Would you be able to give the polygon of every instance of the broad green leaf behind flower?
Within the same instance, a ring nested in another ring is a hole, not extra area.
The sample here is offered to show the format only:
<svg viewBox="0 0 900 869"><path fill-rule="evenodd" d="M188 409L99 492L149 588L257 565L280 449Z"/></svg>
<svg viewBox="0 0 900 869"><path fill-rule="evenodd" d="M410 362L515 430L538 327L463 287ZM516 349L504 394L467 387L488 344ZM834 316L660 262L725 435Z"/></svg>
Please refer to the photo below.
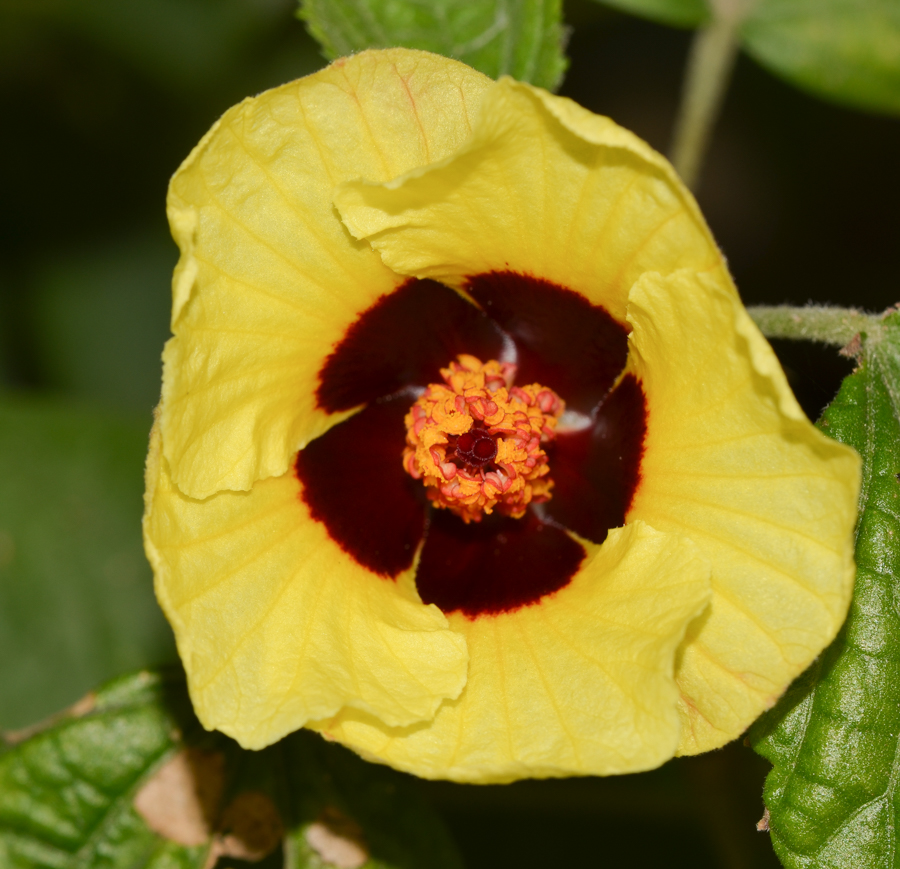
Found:
<svg viewBox="0 0 900 869"><path fill-rule="evenodd" d="M431 51L462 61L493 78L506 75L552 90L558 86L567 65L563 52L565 32L561 22L561 0L430 0L426 3L409 0L302 0L299 15L306 22L311 33L322 45L330 60L365 49L400 46Z"/></svg>
<svg viewBox="0 0 900 869"><path fill-rule="evenodd" d="M794 84L819 96L850 106L877 112L900 113L900 5L892 0L760 0L741 29L741 41L746 51L761 64Z"/></svg>
<svg viewBox="0 0 900 869"><path fill-rule="evenodd" d="M900 6L893 0L749 0L745 5L747 13L740 27L739 40L743 49L763 66L797 86L826 99L865 110L897 114L900 110ZM731 4L717 0L599 0L604 4L663 23L681 27L700 27L708 23L717 4L730 8Z"/></svg>

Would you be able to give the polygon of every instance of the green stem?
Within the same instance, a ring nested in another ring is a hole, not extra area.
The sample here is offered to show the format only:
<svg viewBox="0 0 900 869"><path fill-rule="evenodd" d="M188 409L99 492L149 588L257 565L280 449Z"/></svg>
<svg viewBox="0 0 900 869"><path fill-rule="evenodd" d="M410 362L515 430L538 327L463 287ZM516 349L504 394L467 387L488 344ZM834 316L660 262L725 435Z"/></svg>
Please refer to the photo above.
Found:
<svg viewBox="0 0 900 869"><path fill-rule="evenodd" d="M755 306L747 310L763 334L770 338L804 339L841 347L847 346L856 335L876 332L881 329L880 317L866 314L858 309L824 306L793 307L789 306Z"/></svg>
<svg viewBox="0 0 900 869"><path fill-rule="evenodd" d="M692 42L671 152L673 165L688 187L695 188L713 127L718 116L738 51L739 27L753 4L747 0L711 0L712 22L706 27L697 31Z"/></svg>

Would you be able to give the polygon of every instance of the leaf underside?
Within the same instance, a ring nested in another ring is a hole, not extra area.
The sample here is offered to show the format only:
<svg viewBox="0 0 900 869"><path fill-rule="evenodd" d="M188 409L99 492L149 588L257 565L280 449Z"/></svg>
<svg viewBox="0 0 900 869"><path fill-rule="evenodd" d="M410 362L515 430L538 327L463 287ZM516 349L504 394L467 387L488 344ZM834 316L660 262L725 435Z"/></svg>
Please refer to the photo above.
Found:
<svg viewBox="0 0 900 869"><path fill-rule="evenodd" d="M567 64L563 51L565 30L561 22L561 0L427 0L303 0L299 14L331 60L368 48L404 47L426 50L457 59L495 79L505 74L553 91L560 83Z"/></svg>
<svg viewBox="0 0 900 869"><path fill-rule="evenodd" d="M819 425L832 437L855 448L863 457L863 478L856 541L857 579L849 616L837 639L794 684L778 704L752 727L750 737L755 749L774 764L764 789L774 850L788 869L864 867L868 869L893 869L898 863L898 824L900 759L897 755L900 728L900 608L897 591L900 580L900 350L900 314L885 319L885 338L869 344L860 368L847 379Z"/></svg>

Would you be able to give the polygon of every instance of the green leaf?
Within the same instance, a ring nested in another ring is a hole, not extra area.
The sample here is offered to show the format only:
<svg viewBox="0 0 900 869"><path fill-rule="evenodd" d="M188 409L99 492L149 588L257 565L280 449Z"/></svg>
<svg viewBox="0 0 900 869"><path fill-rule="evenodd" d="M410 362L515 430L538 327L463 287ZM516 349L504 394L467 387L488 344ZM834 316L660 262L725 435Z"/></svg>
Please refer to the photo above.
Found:
<svg viewBox="0 0 900 869"><path fill-rule="evenodd" d="M852 106L879 112L900 113L900 4L895 0L759 0L741 29L741 42L746 51L764 66L798 86L826 98Z"/></svg>
<svg viewBox="0 0 900 869"><path fill-rule="evenodd" d="M710 15L706 0L597 0L604 4L628 13L671 26L692 28L701 26L709 20Z"/></svg>
<svg viewBox="0 0 900 869"><path fill-rule="evenodd" d="M98 690L76 712L0 755L0 865L5 869L202 869L211 853L250 860L270 856L261 866L283 866L287 869L325 869L349 852L364 869L461 869L460 859L442 824L423 802L412 778L366 762L311 732L302 731L265 750L247 753L223 735L204 733L192 713L181 671L143 672L120 678ZM194 816L191 842L165 808L176 805L175 821ZM174 769L183 771L180 779L169 774Z"/></svg>
<svg viewBox="0 0 900 869"><path fill-rule="evenodd" d="M327 56L333 59L362 49L399 46L427 50L460 60L494 78L504 74L552 90L559 85L567 64L563 51L565 32L561 22L561 0L373 0L303 0L299 15L307 24L309 31L322 45Z"/></svg>
<svg viewBox="0 0 900 869"><path fill-rule="evenodd" d="M740 28L740 45L762 65L799 87L836 102L877 112L900 113L900 4L895 0L754 0ZM698 27L708 23L718 0L598 0L606 5L665 24L681 27Z"/></svg>
<svg viewBox="0 0 900 869"><path fill-rule="evenodd" d="M858 449L863 459L863 477L856 545L857 580L849 617L837 639L793 686L772 711L753 726L750 737L757 751L772 762L773 768L766 781L765 797L774 847L787 869L836 867L894 868L898 845L896 820L900 806L895 784L900 773L900 616L895 595L900 579L900 467L900 313L885 318L882 331L864 338L861 368L845 380L840 392L825 414L820 426L831 436Z"/></svg>
<svg viewBox="0 0 900 869"><path fill-rule="evenodd" d="M85 714L67 720L0 755L0 864L6 869L108 869L150 865L157 869L201 868L205 854L168 843L150 830L131 802L139 785L165 760L175 752L179 725L190 716L178 679L166 679L146 672L112 682L85 704Z"/></svg>
<svg viewBox="0 0 900 869"><path fill-rule="evenodd" d="M143 554L140 530L143 484L142 473L149 423L106 416L60 403L8 397L0 397L0 728L21 728L70 704L96 684L126 670L175 659L171 633L153 597L151 574Z"/></svg>

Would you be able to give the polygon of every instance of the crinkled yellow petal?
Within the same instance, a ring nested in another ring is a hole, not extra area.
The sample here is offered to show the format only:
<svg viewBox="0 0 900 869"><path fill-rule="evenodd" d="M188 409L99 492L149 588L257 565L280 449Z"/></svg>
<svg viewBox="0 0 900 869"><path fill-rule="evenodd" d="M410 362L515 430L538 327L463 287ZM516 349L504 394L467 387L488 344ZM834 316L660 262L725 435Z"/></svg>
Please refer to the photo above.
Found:
<svg viewBox="0 0 900 869"><path fill-rule="evenodd" d="M675 652L689 622L703 610L709 596L709 566L682 535L663 534L638 521L612 533L602 546L587 544L589 561L568 586L539 603L507 614L470 620L454 613L450 624L466 638L471 656L468 684L458 700L444 702L433 722L405 728L387 728L370 716L348 708L333 720L312 725L364 755L421 776L476 782L503 782L525 777L623 773L655 767L672 756L679 742L678 692L673 677Z"/></svg>
<svg viewBox="0 0 900 869"><path fill-rule="evenodd" d="M301 485L292 473L258 482L249 492L223 492L204 501L189 500L173 484L156 434L148 461L145 531L145 547L155 572L157 596L174 630L197 715L206 728L222 730L247 748L260 749L312 720L332 715L346 705L362 710L395 727L430 719L443 699L457 697L465 684L468 656L464 637L450 629L446 617L434 606L423 606L415 590L411 571L395 582L370 574L331 542L323 525L311 519L299 495Z"/></svg>
<svg viewBox="0 0 900 869"><path fill-rule="evenodd" d="M182 253L173 281L173 338L165 349L161 424L172 480L185 494L201 498L222 490L248 490L256 480L283 474L297 450L347 414L327 415L316 406L317 375L323 362L360 312L403 280L384 267L369 245L353 242L333 210L333 187L352 178L388 180L415 167L442 159L459 147L469 134L469 119L490 79L459 63L420 51L390 50L357 54L308 77L247 100L227 112L188 157L171 182L168 201L169 224Z"/></svg>
<svg viewBox="0 0 900 869"><path fill-rule="evenodd" d="M647 396L649 420L640 486L628 517L692 539L712 565L712 602L707 614L691 626L682 649L677 672L684 728L679 752L690 754L712 749L736 737L764 710L834 637L846 614L855 573L852 540L859 482L859 458L852 450L825 437L808 422L792 395L772 351L731 291L705 276L681 272L668 277L646 274L631 292L628 317L633 327L630 365L642 381Z"/></svg>
<svg viewBox="0 0 900 869"><path fill-rule="evenodd" d="M367 239L396 272L435 279L460 289L466 276L496 270L527 272L577 290L624 322L628 291L636 279L647 270L669 273L681 268L725 274L724 264L695 203L666 161L640 140L605 117L596 116L571 101L504 78L485 93L470 141L451 157L383 184L351 181L338 188L334 201L352 235Z"/></svg>

